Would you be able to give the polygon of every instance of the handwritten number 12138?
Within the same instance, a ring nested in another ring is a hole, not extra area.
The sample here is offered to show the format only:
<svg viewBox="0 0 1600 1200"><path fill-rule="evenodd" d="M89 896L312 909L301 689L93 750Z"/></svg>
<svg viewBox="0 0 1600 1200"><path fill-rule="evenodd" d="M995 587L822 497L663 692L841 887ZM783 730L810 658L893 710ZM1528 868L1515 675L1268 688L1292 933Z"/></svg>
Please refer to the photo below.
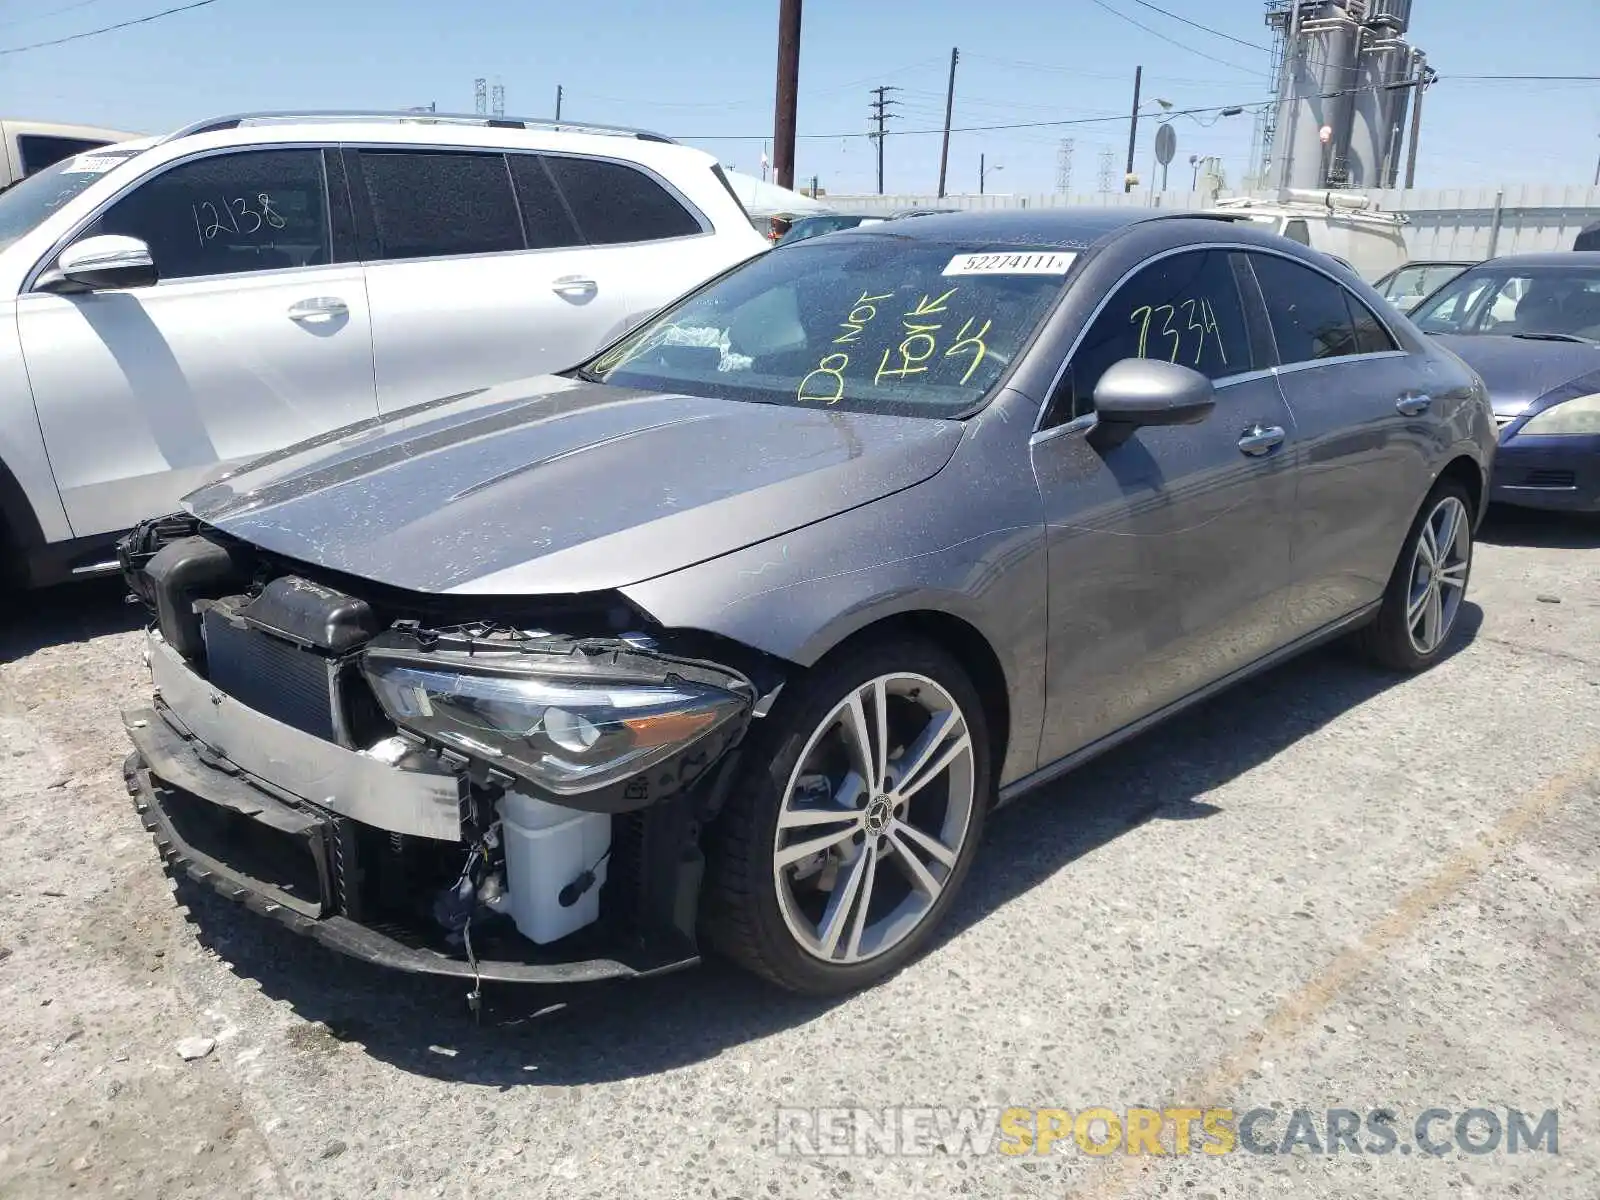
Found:
<svg viewBox="0 0 1600 1200"><path fill-rule="evenodd" d="M255 196L254 207L248 197L221 198L220 207L207 200L192 206L196 227L202 245L226 232L247 236L255 234L265 228L280 230L286 227L286 220L274 209L270 194L263 192Z"/></svg>

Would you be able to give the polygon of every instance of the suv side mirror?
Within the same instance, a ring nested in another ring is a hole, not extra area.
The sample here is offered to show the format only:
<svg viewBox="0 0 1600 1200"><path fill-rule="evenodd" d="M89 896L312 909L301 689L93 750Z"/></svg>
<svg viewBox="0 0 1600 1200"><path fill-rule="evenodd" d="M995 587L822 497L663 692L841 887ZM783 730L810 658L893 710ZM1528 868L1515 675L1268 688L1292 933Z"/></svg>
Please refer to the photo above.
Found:
<svg viewBox="0 0 1600 1200"><path fill-rule="evenodd" d="M1194 424L1204 420L1215 406L1214 388L1208 377L1188 367L1156 359L1128 358L1117 362L1105 371L1095 388L1093 398L1098 422L1103 426L1119 426L1128 431L1140 426Z"/></svg>
<svg viewBox="0 0 1600 1200"><path fill-rule="evenodd" d="M55 269L42 276L36 285L39 290L67 294L102 290L145 287L156 283L159 277L147 244L141 239L119 235L99 235L85 238L67 247L59 255Z"/></svg>

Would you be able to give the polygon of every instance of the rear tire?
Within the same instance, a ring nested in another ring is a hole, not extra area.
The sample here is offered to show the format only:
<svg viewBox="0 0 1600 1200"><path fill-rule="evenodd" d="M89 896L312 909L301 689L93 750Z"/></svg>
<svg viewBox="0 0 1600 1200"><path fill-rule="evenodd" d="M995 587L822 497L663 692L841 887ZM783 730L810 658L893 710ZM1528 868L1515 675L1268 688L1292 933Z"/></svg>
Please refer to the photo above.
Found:
<svg viewBox="0 0 1600 1200"><path fill-rule="evenodd" d="M1359 634L1362 650L1376 663L1393 671L1416 672L1432 666L1448 652L1464 601L1470 574L1473 546L1472 498L1463 483L1442 479L1430 493L1413 522L1388 585L1377 618Z"/></svg>
<svg viewBox="0 0 1600 1200"><path fill-rule="evenodd" d="M878 643L857 643L791 684L746 744L744 764L708 840L708 882L702 906L702 929L711 946L747 969L788 990L815 995L837 994L873 984L897 971L926 945L950 907L977 850L990 797L990 740L979 695L960 665L947 653L919 639L897 636Z"/></svg>

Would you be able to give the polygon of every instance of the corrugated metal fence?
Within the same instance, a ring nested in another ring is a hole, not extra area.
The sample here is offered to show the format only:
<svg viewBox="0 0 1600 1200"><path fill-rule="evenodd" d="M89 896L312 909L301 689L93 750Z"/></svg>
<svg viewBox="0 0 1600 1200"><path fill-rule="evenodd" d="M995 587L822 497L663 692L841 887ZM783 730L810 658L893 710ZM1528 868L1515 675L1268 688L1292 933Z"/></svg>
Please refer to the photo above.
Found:
<svg viewBox="0 0 1600 1200"><path fill-rule="evenodd" d="M1376 190L1366 192L1382 210L1406 214L1404 231L1412 257L1418 259L1480 259L1494 255L1570 248L1581 228L1600 219L1600 187L1522 185L1499 188ZM1087 206L1134 207L1154 206L1183 210L1208 207L1218 199L1240 194L1272 199L1272 193L1223 193L1170 192L1122 194L956 195L938 199L930 195L825 195L825 202L842 211L893 211L915 207L942 207L968 209Z"/></svg>

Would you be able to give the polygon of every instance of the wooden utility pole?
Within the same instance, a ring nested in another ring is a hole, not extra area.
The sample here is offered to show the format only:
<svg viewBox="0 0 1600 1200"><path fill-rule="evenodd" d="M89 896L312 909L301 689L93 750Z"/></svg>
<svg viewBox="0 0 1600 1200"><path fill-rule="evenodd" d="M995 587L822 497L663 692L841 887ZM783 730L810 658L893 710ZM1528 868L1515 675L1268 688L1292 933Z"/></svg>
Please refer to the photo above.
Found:
<svg viewBox="0 0 1600 1200"><path fill-rule="evenodd" d="M886 120L895 119L896 115L887 110L898 102L888 97L888 93L901 89L891 85L881 85L871 90L875 97L870 106L873 110L872 119L877 127L875 135L877 146L877 194L884 195L884 142Z"/></svg>
<svg viewBox="0 0 1600 1200"><path fill-rule="evenodd" d="M779 32L773 162L775 182L781 187L793 189L794 180L797 97L802 0L780 0Z"/></svg>
<svg viewBox="0 0 1600 1200"><path fill-rule="evenodd" d="M1124 193L1132 192L1132 176L1134 170L1138 121L1141 102L1142 78L1142 64L1136 70L1125 179Z"/></svg>
<svg viewBox="0 0 1600 1200"><path fill-rule="evenodd" d="M554 118L556 122L560 122L563 97L563 90L562 86L558 84L556 91Z"/></svg>
<svg viewBox="0 0 1600 1200"><path fill-rule="evenodd" d="M944 122L937 197L943 199L946 194L947 166L950 135L953 111L953 98L956 68L959 57L958 48L952 48L947 91L947 101Z"/></svg>

